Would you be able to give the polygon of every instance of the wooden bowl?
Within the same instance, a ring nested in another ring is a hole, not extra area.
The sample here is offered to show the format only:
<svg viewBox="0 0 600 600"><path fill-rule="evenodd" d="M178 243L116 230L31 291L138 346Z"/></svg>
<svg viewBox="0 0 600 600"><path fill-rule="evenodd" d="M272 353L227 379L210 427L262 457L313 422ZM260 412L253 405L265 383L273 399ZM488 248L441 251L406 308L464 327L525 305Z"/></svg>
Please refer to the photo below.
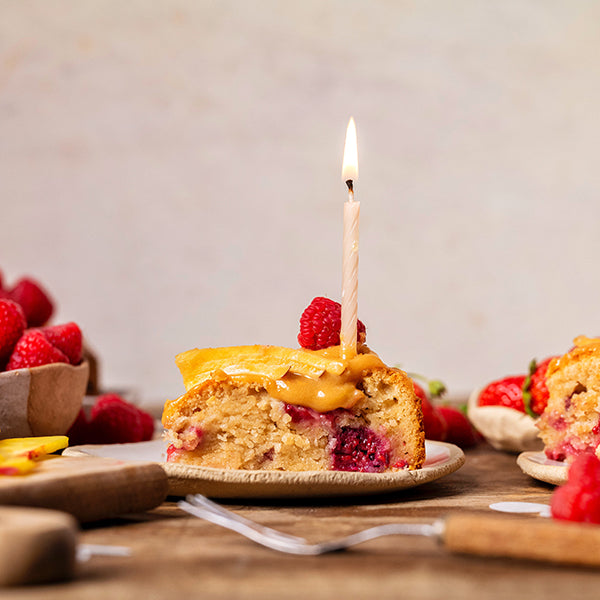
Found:
<svg viewBox="0 0 600 600"><path fill-rule="evenodd" d="M8 371L0 373L0 439L35 436L64 435L73 423L82 405L88 381L89 365L86 360L76 366L64 363L55 363L38 367Z"/></svg>

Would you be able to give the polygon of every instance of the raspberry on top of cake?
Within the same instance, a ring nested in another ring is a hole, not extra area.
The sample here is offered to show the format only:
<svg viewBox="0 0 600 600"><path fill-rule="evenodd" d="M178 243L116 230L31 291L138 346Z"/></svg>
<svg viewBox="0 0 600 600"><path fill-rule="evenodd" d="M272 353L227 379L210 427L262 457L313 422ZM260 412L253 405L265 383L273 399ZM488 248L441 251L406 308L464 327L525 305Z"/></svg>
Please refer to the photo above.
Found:
<svg viewBox="0 0 600 600"><path fill-rule="evenodd" d="M377 472L421 468L425 457L421 404L415 394L412 382L403 371L388 367L364 345L359 345L359 353L351 359L342 358L340 346L333 346L319 350L297 349L258 345L223 348L193 349L176 357L187 391L179 398L166 403L162 418L169 446L167 460L193 465L228 469L307 470L331 470Z"/></svg>
<svg viewBox="0 0 600 600"><path fill-rule="evenodd" d="M574 340L574 347L564 355L554 359L549 364L546 376L546 382L549 393L548 406L536 424L540 430L540 436L545 446L545 453L550 459L571 462L581 453L591 451L600 456L600 338L591 338L580 336Z"/></svg>

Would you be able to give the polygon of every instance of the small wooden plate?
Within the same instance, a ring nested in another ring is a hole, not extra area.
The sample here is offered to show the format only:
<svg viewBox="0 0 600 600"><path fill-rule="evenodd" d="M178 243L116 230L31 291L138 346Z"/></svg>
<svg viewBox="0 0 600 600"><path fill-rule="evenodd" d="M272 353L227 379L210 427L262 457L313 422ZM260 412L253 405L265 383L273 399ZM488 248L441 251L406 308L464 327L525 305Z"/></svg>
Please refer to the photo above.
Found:
<svg viewBox="0 0 600 600"><path fill-rule="evenodd" d="M567 482L568 468L567 463L555 461L548 459L543 452L539 452L528 451L520 454L517 458L517 463L523 472L537 480L556 485L562 485Z"/></svg>
<svg viewBox="0 0 600 600"><path fill-rule="evenodd" d="M161 440L133 444L95 445L77 446L66 449L63 454L73 456L84 455L127 460L142 460L159 462L168 475L170 495L180 496L197 493L216 498L300 498L367 495L403 490L436 480L457 470L464 464L465 458L461 449L454 445L435 441L426 441L426 460L423 468L411 471L405 470L388 473L368 473L329 471L261 471L227 470L191 466L165 462L166 444Z"/></svg>

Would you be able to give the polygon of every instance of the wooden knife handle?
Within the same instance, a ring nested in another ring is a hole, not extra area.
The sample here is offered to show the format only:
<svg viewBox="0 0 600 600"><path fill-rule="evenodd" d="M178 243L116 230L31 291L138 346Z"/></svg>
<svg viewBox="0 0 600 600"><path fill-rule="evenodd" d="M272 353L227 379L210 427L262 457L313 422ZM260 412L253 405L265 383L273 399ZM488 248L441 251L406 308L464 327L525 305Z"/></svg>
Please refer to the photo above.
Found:
<svg viewBox="0 0 600 600"><path fill-rule="evenodd" d="M77 534L77 523L71 516L61 512L42 509L13 507L0 507L0 587L25 584L54 582L72 578L75 566Z"/></svg>
<svg viewBox="0 0 600 600"><path fill-rule="evenodd" d="M452 514L446 518L442 540L445 547L452 552L484 556L507 557L576 565L600 566L600 526L567 522L538 517L517 517L505 515L490 515L486 513Z"/></svg>

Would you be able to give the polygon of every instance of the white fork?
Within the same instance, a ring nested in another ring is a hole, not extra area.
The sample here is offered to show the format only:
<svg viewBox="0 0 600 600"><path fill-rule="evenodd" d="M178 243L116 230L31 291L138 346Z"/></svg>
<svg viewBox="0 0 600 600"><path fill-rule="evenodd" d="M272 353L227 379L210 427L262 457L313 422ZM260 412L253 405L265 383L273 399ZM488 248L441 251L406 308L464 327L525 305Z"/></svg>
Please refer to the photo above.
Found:
<svg viewBox="0 0 600 600"><path fill-rule="evenodd" d="M388 524L369 528L345 537L320 543L310 543L304 538L293 536L259 524L234 513L220 505L213 502L203 495L188 495L185 501L177 502L180 508L190 514L239 533L261 545L281 552L299 555L317 555L342 550L369 540L388 535L418 535L439 538L443 531L444 526L441 520L423 524L404 523Z"/></svg>

